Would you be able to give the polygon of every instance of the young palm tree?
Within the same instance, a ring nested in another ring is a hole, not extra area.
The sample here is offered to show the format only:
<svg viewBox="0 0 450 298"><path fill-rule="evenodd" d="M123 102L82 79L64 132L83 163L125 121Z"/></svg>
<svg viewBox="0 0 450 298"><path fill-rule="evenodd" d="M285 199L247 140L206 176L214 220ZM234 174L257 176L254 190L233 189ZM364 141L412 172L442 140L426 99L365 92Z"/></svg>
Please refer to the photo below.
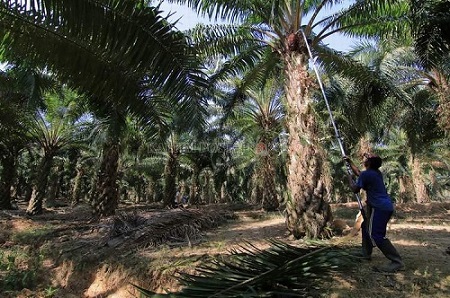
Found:
<svg viewBox="0 0 450 298"><path fill-rule="evenodd" d="M35 126L31 133L35 141L42 150L42 157L37 170L36 181L36 187L34 195L30 201L27 210L27 215L32 215L41 214L43 210L43 204L47 189L50 172L53 165L53 159L59 152L63 148L71 142L70 130L68 128L67 123L62 122L62 119L58 119L50 124L41 116L36 118Z"/></svg>
<svg viewBox="0 0 450 298"><path fill-rule="evenodd" d="M245 95L250 99L246 99L243 105L237 108L233 116L233 122L235 127L252 140L254 144L254 153L255 165L252 176L252 193L257 196L257 202L267 211L274 211L279 207L280 195L277 191L276 178L277 174L276 167L276 158L278 154L279 142L279 136L282 131L284 116L284 108L282 104L282 90L276 89L276 84L272 83L267 85L263 90L248 90Z"/></svg>
<svg viewBox="0 0 450 298"><path fill-rule="evenodd" d="M362 35L366 37L382 35L386 32L403 26L398 17L404 13L403 4L395 5L398 1L357 1L347 8L323 17L319 13L341 1L233 1L214 1L181 0L170 2L186 3L200 12L213 17L228 19L234 25L200 26L192 31L193 42L200 43L202 35L207 40L203 49L210 55L223 53L227 61L211 79L219 81L228 75L244 77L234 97L235 102L241 101L243 92L250 86L261 86L264 80L274 75L284 79L284 87L287 101L286 114L286 125L289 136L288 145L288 179L289 199L287 207L287 226L295 237L321 237L327 235L327 226L331 220L331 211L324 198L327 191L323 178L325 156L319 141L317 122L313 106L313 95L315 88L315 79L309 74L309 55L305 41L312 48L313 52L326 70L335 72L340 71L362 84L373 80L378 75L351 61L324 45L324 39L330 35L341 31L355 36Z"/></svg>
<svg viewBox="0 0 450 298"><path fill-rule="evenodd" d="M48 80L40 74L30 69L19 68L8 65L5 71L0 72L0 101L1 105L0 120L0 160L2 168L0 182L0 208L8 209L12 208L11 199L14 182L19 164L19 158L20 152L30 144L32 140L29 131L32 126L35 109L42 104L41 92L47 88Z"/></svg>
<svg viewBox="0 0 450 298"><path fill-rule="evenodd" d="M34 123L31 130L31 136L37 148L42 154L41 160L37 169L35 191L34 195L30 201L27 210L27 215L34 215L42 213L42 210L44 198L51 199L47 191L51 170L54 164L54 159L57 155L61 154L63 149L67 149L71 146L75 146L79 140L79 131L77 127L77 121L82 114L82 111L80 103L80 99L77 93L62 87L60 89L46 92L43 97L44 105L42 109L37 110Z"/></svg>
<svg viewBox="0 0 450 298"><path fill-rule="evenodd" d="M103 1L79 0L64 2L15 0L5 2L0 8L0 46L3 52L2 59L11 62L38 65L49 70L61 80L76 88L88 98L94 110L109 107L114 111L124 111L137 115L149 126L160 128L164 125L164 112L158 110L160 102L180 103L186 119L194 122L201 110L197 109L199 100L191 100L200 94L198 87L204 85L203 74L198 70L196 57L186 42L185 36L179 32L161 16L159 8L148 5L146 1L122 0L107 0ZM118 148L117 127L111 127L112 135L104 149L104 163L100 169L109 173L101 173L98 182L103 189L97 189L106 202L98 201L95 206L105 208L105 214L109 214L115 205L114 193L117 171Z"/></svg>

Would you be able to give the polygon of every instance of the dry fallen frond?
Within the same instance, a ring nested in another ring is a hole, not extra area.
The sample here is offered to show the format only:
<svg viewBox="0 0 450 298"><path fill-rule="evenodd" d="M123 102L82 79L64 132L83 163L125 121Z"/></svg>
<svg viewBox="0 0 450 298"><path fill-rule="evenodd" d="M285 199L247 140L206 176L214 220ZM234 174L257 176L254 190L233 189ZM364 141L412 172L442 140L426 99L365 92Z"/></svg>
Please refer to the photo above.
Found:
<svg viewBox="0 0 450 298"><path fill-rule="evenodd" d="M172 246L190 245L194 242L198 242L203 232L216 227L226 222L230 216L229 212L217 210L209 210L206 212L202 210L174 209L154 214L122 213L111 219L109 224L105 224L107 232L102 244L112 247L120 247L126 243L127 247L134 245L140 247L154 247L158 245L165 244Z"/></svg>

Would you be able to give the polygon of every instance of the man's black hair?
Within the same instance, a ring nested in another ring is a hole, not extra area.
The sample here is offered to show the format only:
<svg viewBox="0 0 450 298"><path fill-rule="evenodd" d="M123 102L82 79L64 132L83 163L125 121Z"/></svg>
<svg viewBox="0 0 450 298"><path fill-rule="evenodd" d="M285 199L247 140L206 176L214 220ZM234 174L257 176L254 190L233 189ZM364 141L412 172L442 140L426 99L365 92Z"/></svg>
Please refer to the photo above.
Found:
<svg viewBox="0 0 450 298"><path fill-rule="evenodd" d="M379 169L381 167L382 163L382 159L378 156L372 156L368 158L368 160L370 163L370 167L374 169Z"/></svg>

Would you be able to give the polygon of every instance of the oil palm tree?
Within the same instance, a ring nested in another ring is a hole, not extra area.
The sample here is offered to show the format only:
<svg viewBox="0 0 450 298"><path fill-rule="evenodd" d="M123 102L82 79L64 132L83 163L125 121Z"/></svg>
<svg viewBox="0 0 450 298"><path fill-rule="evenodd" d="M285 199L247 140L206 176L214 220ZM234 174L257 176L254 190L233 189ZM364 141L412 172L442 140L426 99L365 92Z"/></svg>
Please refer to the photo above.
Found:
<svg viewBox="0 0 450 298"><path fill-rule="evenodd" d="M7 101L3 93L0 99L1 104L0 121L0 162L1 166L0 187L0 209L12 209L12 194L11 190L15 180L17 171L19 152L30 142L28 134L28 127L27 123L30 122L31 116L26 110L22 109L20 104L13 104L10 97Z"/></svg>
<svg viewBox="0 0 450 298"><path fill-rule="evenodd" d="M77 128L77 121L83 113L79 106L73 102L81 102L77 93L63 87L59 90L50 91L43 94L45 107L35 112L35 119L30 132L31 137L38 151L41 151L41 159L37 168L35 187L35 192L29 203L27 210L27 215L34 215L42 213L43 203L45 198L49 199L47 192L49 177L54 163L54 159L57 155L61 154L63 149L67 149L71 146L75 146L80 140L79 130Z"/></svg>
<svg viewBox="0 0 450 298"><path fill-rule="evenodd" d="M191 32L193 42L209 56L223 53L223 57L227 61L212 78L213 82L217 82L229 75L243 77L242 81L233 99L237 102L242 99L243 90L251 86L261 86L267 78L275 76L282 78L287 101L286 114L286 124L288 135L288 160L287 164L289 197L287 207L287 227L295 237L321 237L327 235L327 226L331 220L331 211L324 198L327 191L323 178L325 155L320 145L313 98L315 87L315 78L309 74L309 56L306 41L311 48L324 70L331 72L340 72L363 85L377 78L377 74L324 45L324 39L334 33L341 32L354 36L362 36L367 37L382 36L387 32L402 28L406 25L398 17L405 15L405 7L402 1L357 1L346 8L323 17L319 13L341 1L233 1L206 1L180 0L175 2L187 4L199 12L214 18L226 18L233 25L199 26ZM207 37L203 48L201 45L202 36Z"/></svg>
<svg viewBox="0 0 450 298"><path fill-rule="evenodd" d="M217 146L217 137L214 130L210 130L207 129L200 134L195 135L190 135L188 139L190 143L186 148L183 148L181 152L180 163L183 167L187 168L189 172L189 205L199 205L201 202L201 197L200 195L202 191L201 184L201 175L209 170L214 169L216 165L220 164L223 156L223 150Z"/></svg>
<svg viewBox="0 0 450 298"><path fill-rule="evenodd" d="M27 210L27 215L32 215L41 214L43 211L43 204L48 185L48 181L54 158L62 148L70 144L71 140L70 133L67 126L59 119L50 124L41 116L37 116L34 127L31 133L34 140L42 150L42 157L37 169L35 192L29 203Z"/></svg>
<svg viewBox="0 0 450 298"><path fill-rule="evenodd" d="M42 92L47 89L51 85L48 79L40 73L28 68L13 67L10 65L6 65L5 70L0 72L0 102L1 106L0 119L0 160L2 168L0 182L0 208L4 208L8 209L12 207L11 200L12 192L11 192L16 176L19 163L18 159L21 151L27 147L32 141L29 131L32 126L34 113L36 108L42 105Z"/></svg>
<svg viewBox="0 0 450 298"><path fill-rule="evenodd" d="M152 110L146 106L155 96L154 89L178 99L192 97L196 91L191 87L193 82L202 83L201 74L195 70L195 58L187 46L184 36L163 18L158 7L150 6L147 1L123 0L78 0L61 3L57 1L40 1L17 0L1 2L0 12L2 60L17 63L26 63L45 67L60 79L89 96L97 105L120 105L126 109L131 107L134 112L149 116Z"/></svg>
<svg viewBox="0 0 450 298"><path fill-rule="evenodd" d="M450 36L447 29L450 24L450 2L443 0L430 0L424 1L410 0L411 14L412 15L411 30L415 41L414 46L422 65L432 73L434 78L430 85L439 95L439 123L441 127L449 133L450 131L450 101L449 76Z"/></svg>
<svg viewBox="0 0 450 298"><path fill-rule="evenodd" d="M126 126L125 117L125 113L114 109L106 111L101 117L102 123L97 128L102 136L101 145L101 153L99 169L94 180L95 185L92 186L90 200L94 215L98 217L109 216L114 214L119 204L119 190L117 185L119 161L121 153L120 145L124 130Z"/></svg>
<svg viewBox="0 0 450 298"><path fill-rule="evenodd" d="M280 90L275 82L270 82L263 90L248 90L245 93L248 98L241 106L237 108L232 118L233 126L253 141L254 147L254 156L255 164L252 176L252 193L257 197L256 203L260 203L264 210L269 211L278 210L280 199L280 195L277 191L277 183L276 159L278 155L279 141L279 136L283 129L284 111L282 90Z"/></svg>
<svg viewBox="0 0 450 298"><path fill-rule="evenodd" d="M195 55L186 42L185 36L174 29L173 25L166 21L158 7L152 6L146 1L124 0L78 0L61 3L57 2L17 0L2 2L0 9L1 37L2 59L19 64L24 63L45 67L60 80L75 88L89 99L92 110L111 108L113 114L119 111L136 115L147 125L161 128L164 124L164 112L157 109L160 102L180 103L185 114L191 114L186 120L194 120L196 114L202 110L197 108L199 101L192 99L197 97L204 82L203 75L198 69ZM110 138L104 149L104 162L111 162L102 166L102 170L110 169L110 174L102 173L98 183L106 189L98 190L102 194L112 193L115 188L118 140L117 135ZM116 132L120 130L113 122L110 132ZM108 203L99 201L95 206L108 206Z"/></svg>

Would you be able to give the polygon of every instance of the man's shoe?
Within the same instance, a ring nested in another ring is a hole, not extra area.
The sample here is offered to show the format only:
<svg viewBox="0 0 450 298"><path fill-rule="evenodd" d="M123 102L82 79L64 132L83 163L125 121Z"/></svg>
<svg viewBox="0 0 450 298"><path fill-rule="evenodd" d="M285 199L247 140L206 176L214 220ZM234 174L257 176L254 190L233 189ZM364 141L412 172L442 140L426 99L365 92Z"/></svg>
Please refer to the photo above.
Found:
<svg viewBox="0 0 450 298"><path fill-rule="evenodd" d="M403 262L390 262L390 263L384 266L377 267L373 267L373 270L377 272L395 273L396 272L403 270L404 270L404 266Z"/></svg>
<svg viewBox="0 0 450 298"><path fill-rule="evenodd" d="M371 255L369 255L361 251L353 251L355 252L350 252L350 255L357 258L369 261L371 260Z"/></svg>

